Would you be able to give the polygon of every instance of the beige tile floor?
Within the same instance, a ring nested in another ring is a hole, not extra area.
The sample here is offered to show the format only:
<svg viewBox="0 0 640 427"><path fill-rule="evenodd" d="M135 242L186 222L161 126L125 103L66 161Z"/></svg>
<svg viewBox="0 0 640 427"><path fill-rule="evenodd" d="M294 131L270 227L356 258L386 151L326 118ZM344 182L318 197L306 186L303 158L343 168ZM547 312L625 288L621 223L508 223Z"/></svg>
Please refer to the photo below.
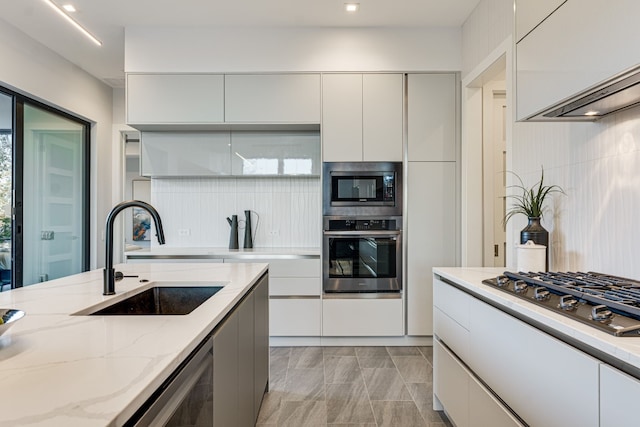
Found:
<svg viewBox="0 0 640 427"><path fill-rule="evenodd" d="M270 391L265 395L259 415L257 426L300 427L328 426L341 427L451 427L443 412L432 411L432 347L271 347Z"/></svg>

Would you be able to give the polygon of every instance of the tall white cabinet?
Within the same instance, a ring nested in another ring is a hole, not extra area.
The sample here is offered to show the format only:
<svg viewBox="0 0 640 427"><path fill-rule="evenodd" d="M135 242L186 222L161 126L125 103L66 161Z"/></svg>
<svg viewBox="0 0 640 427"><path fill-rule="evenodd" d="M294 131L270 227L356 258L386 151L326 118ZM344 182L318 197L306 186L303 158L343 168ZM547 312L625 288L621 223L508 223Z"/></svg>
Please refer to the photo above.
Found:
<svg viewBox="0 0 640 427"><path fill-rule="evenodd" d="M322 127L323 161L402 161L403 116L403 74L322 74Z"/></svg>
<svg viewBox="0 0 640 427"><path fill-rule="evenodd" d="M433 334L432 268L436 266L454 266L456 262L456 212L457 174L456 151L457 130L456 90L457 78L454 73L441 74L408 74L408 96L407 198L407 207L405 229L405 238L407 242L407 271L405 282L407 309L407 335L428 336Z"/></svg>

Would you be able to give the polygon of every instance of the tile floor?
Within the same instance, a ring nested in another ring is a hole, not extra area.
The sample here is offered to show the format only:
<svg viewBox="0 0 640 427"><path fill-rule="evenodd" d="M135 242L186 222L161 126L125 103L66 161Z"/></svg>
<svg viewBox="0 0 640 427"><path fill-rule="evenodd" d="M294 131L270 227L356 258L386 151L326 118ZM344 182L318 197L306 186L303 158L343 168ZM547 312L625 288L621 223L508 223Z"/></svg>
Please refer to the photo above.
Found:
<svg viewBox="0 0 640 427"><path fill-rule="evenodd" d="M270 391L265 395L259 415L257 426L298 427L330 426L339 427L447 427L451 426L444 413L432 410L432 347L271 347Z"/></svg>

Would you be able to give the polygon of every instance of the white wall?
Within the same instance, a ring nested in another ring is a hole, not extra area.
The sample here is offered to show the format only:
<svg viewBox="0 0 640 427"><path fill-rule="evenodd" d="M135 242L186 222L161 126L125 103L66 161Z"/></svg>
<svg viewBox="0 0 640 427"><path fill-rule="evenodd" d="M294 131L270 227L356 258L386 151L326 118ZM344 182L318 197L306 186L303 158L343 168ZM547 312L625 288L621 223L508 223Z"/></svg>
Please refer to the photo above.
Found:
<svg viewBox="0 0 640 427"><path fill-rule="evenodd" d="M638 233L634 228L640 208L640 108L635 108L603 119L594 123L524 123L514 122L510 162L507 167L521 176L526 185L532 185L539 179L540 167L544 166L546 182L561 185L566 192L566 196L557 195L553 197L542 224L550 231L551 269L561 271L592 270L640 279L640 245L635 244ZM483 0L463 27L463 68L467 73L479 65L501 42L487 29L504 29L505 13L513 10L512 1ZM513 241L507 241L511 268L515 266L514 244L526 222L524 217L514 217L508 225Z"/></svg>
<svg viewBox="0 0 640 427"><path fill-rule="evenodd" d="M323 71L459 71L461 66L461 29L443 28L430 29L418 28L259 28L251 27L241 28L127 27L125 34L125 72L242 72Z"/></svg>
<svg viewBox="0 0 640 427"><path fill-rule="evenodd" d="M462 29L462 80L513 32L514 21L514 0L482 0L465 22Z"/></svg>
<svg viewBox="0 0 640 427"><path fill-rule="evenodd" d="M111 88L51 51L2 20L0 27L0 56L2 63L0 70L0 85L4 86L92 122L91 133L91 224L90 228L91 246L91 269L104 264L104 245L100 238L105 218L111 206L111 147L112 93Z"/></svg>

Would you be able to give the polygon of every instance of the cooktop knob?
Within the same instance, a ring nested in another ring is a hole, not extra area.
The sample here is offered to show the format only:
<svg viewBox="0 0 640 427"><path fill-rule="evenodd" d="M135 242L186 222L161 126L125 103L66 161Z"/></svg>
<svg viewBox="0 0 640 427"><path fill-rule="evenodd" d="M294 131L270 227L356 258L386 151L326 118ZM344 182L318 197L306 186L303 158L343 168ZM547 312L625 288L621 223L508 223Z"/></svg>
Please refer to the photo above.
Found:
<svg viewBox="0 0 640 427"><path fill-rule="evenodd" d="M597 305L592 308L592 311L591 316L593 320L597 320L599 321L606 320L612 317L613 313L609 310L607 306L603 305Z"/></svg>
<svg viewBox="0 0 640 427"><path fill-rule="evenodd" d="M509 282L509 278L507 276L501 275L496 278L496 282L499 287L503 287Z"/></svg>
<svg viewBox="0 0 640 427"><path fill-rule="evenodd" d="M549 299L550 297L550 293L546 288L542 287L538 287L534 289L534 295L535 299L540 301Z"/></svg>
<svg viewBox="0 0 640 427"><path fill-rule="evenodd" d="M516 280L518 281L514 282L514 290L516 293L520 293L521 292L526 291L527 287L528 287L527 283L523 280Z"/></svg>
<svg viewBox="0 0 640 427"><path fill-rule="evenodd" d="M564 310L571 310L575 309L578 303L577 299L576 299L571 295L564 295L560 297L560 307Z"/></svg>

